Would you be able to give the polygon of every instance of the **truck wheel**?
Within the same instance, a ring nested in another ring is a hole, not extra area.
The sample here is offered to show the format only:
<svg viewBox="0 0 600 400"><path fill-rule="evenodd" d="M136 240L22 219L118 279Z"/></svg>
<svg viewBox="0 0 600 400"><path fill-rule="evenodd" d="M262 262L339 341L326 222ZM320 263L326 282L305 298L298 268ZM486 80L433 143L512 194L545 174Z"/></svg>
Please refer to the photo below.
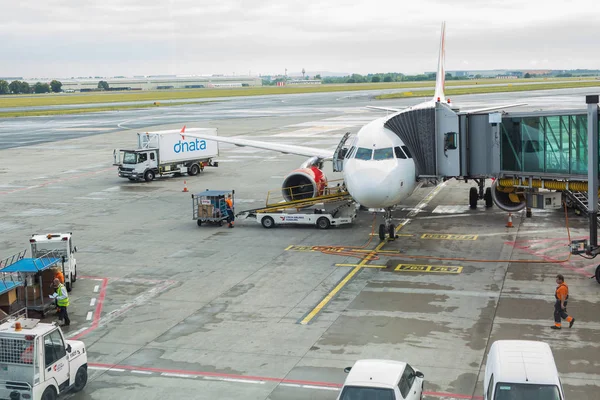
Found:
<svg viewBox="0 0 600 400"><path fill-rule="evenodd" d="M197 221L197 225L200 226L202 225L202 222L199 218Z"/></svg>
<svg viewBox="0 0 600 400"><path fill-rule="evenodd" d="M269 216L265 216L261 221L261 223L263 226L263 227L268 229L273 227L274 226L274 222L273 218Z"/></svg>
<svg viewBox="0 0 600 400"><path fill-rule="evenodd" d="M595 272L595 277L598 283L600 283L600 265L598 265Z"/></svg>
<svg viewBox="0 0 600 400"><path fill-rule="evenodd" d="M87 370L86 366L81 366L78 370L75 377L75 380L73 388L73 392L78 392L84 389L85 385L86 387L88 377Z"/></svg>
<svg viewBox="0 0 600 400"><path fill-rule="evenodd" d="M330 226L330 222L328 218L324 217L320 217L317 221L317 227L321 229L328 229Z"/></svg>
<svg viewBox="0 0 600 400"><path fill-rule="evenodd" d="M72 283L70 282L66 282L65 284L67 291L67 292L71 292L72 290Z"/></svg>
<svg viewBox="0 0 600 400"><path fill-rule="evenodd" d="M154 180L155 176L154 172L152 170L148 170L144 175L144 178L146 182L149 182Z"/></svg>
<svg viewBox="0 0 600 400"><path fill-rule="evenodd" d="M77 269L76 264L74 268L74 273L72 278L72 282L76 282L77 278L77 271L76 267Z"/></svg>
<svg viewBox="0 0 600 400"><path fill-rule="evenodd" d="M50 386L46 388L42 395L42 400L56 400L57 396L56 392L53 386Z"/></svg>
<svg viewBox="0 0 600 400"><path fill-rule="evenodd" d="M198 164L193 164L189 169L189 175L194 176L198 174L200 170Z"/></svg>

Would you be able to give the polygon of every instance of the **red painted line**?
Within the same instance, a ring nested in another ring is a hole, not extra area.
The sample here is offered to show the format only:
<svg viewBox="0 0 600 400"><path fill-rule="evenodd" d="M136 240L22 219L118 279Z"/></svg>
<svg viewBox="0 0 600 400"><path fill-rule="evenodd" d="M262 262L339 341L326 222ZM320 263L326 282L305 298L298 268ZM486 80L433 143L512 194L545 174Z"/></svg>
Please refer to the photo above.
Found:
<svg viewBox="0 0 600 400"><path fill-rule="evenodd" d="M556 245L541 249L536 251L537 254L540 254L552 251L553 250L558 249L570 246L567 244L559 244L557 245Z"/></svg>
<svg viewBox="0 0 600 400"><path fill-rule="evenodd" d="M102 278L102 285L99 294L93 318L92 325L87 329L82 332L71 338L71 340L77 340L93 331L98 327L100 319L104 301L106 294L106 290L108 282L108 278Z"/></svg>
<svg viewBox="0 0 600 400"><path fill-rule="evenodd" d="M574 272L587 278L591 276L580 268L576 267L568 261L563 262L559 262L560 260L556 258L550 257L540 254L538 254L534 251L526 247L518 246L514 245L514 247L525 252L529 254L540 258L551 263L558 263L562 267ZM570 254L566 253L565 255Z"/></svg>
<svg viewBox="0 0 600 400"><path fill-rule="evenodd" d="M57 179L45 182L45 183L34 185L27 187L15 189L7 191L0 192L0 195L10 194L42 187L48 186L53 184L67 181L77 179L88 176L98 174L112 170L114 168L107 168L105 169L91 172L66 178Z"/></svg>
<svg viewBox="0 0 600 400"><path fill-rule="evenodd" d="M274 382L279 383L292 384L332 388L341 388L343 384L329 382L297 380L282 378L264 377L258 376L229 374L212 372L169 369L164 369L149 367L140 367L125 365L98 363L89 363L88 365L92 367L104 368L109 369L114 368L132 371L133 370L158 373L162 373L177 374L220 378L253 381ZM483 396L475 396L459 394L455 394L442 392L430 392L426 391L422 394L437 397L447 397L457 399L483 400Z"/></svg>

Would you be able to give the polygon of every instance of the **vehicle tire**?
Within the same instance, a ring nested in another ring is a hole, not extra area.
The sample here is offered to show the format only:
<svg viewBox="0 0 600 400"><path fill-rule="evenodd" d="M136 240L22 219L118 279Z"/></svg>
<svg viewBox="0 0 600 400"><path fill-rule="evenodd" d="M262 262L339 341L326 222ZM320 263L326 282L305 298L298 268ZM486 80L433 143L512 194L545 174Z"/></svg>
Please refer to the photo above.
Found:
<svg viewBox="0 0 600 400"><path fill-rule="evenodd" d="M149 170L144 174L144 178L146 182L150 182L154 180L155 176L154 172L152 170Z"/></svg>
<svg viewBox="0 0 600 400"><path fill-rule="evenodd" d="M395 231L395 226L392 224L390 224L389 229L389 237L390 239L394 239L396 238Z"/></svg>
<svg viewBox="0 0 600 400"><path fill-rule="evenodd" d="M478 192L476 187L472 187L470 188L469 197L469 204L472 209L475 209L477 206L478 196Z"/></svg>
<svg viewBox="0 0 600 400"><path fill-rule="evenodd" d="M67 292L71 292L72 290L72 283L70 282L65 282L65 287L66 285Z"/></svg>
<svg viewBox="0 0 600 400"><path fill-rule="evenodd" d="M330 226L330 222L328 218L326 217L321 217L318 219L316 224L319 229L328 229Z"/></svg>
<svg viewBox="0 0 600 400"><path fill-rule="evenodd" d="M75 264L74 269L74 273L72 278L72 282L76 282L77 278L77 267Z"/></svg>
<svg viewBox="0 0 600 400"><path fill-rule="evenodd" d="M598 267L596 269L595 273L595 277L598 283L600 283L600 265L598 265Z"/></svg>
<svg viewBox="0 0 600 400"><path fill-rule="evenodd" d="M261 221L261 223L263 227L268 229L273 227L275 225L274 222L273 218L269 216L265 216Z"/></svg>
<svg viewBox="0 0 600 400"><path fill-rule="evenodd" d="M194 176L198 174L200 170L198 164L192 164L189 169L189 174L190 176Z"/></svg>
<svg viewBox="0 0 600 400"><path fill-rule="evenodd" d="M56 391L53 386L50 386L46 388L42 395L41 400L55 400L57 399L57 395Z"/></svg>
<svg viewBox="0 0 600 400"><path fill-rule="evenodd" d="M383 240L384 242L386 233L385 230L385 226L384 224L380 224L379 229L379 237L382 242Z"/></svg>
<svg viewBox="0 0 600 400"><path fill-rule="evenodd" d="M223 220L219 220L217 224L220 226L224 225L223 224Z"/></svg>
<svg viewBox="0 0 600 400"><path fill-rule="evenodd" d="M82 390L83 390L87 383L88 376L87 371L87 367L84 365L79 368L76 373L74 385L72 389L73 392L78 392Z"/></svg>
<svg viewBox="0 0 600 400"><path fill-rule="evenodd" d="M202 222L199 218L197 221L197 225L200 226L202 225Z"/></svg>

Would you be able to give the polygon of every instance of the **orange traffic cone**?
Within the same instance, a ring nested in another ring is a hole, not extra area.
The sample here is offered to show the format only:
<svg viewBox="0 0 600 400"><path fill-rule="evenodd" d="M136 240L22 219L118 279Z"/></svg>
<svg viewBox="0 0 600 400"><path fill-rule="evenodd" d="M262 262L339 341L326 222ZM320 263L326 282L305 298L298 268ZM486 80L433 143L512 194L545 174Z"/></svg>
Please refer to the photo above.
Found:
<svg viewBox="0 0 600 400"><path fill-rule="evenodd" d="M508 221L506 227L509 228L513 228L512 218L512 214L510 212L508 215Z"/></svg>
<svg viewBox="0 0 600 400"><path fill-rule="evenodd" d="M187 185L187 183L184 179L184 188L182 192L189 192Z"/></svg>

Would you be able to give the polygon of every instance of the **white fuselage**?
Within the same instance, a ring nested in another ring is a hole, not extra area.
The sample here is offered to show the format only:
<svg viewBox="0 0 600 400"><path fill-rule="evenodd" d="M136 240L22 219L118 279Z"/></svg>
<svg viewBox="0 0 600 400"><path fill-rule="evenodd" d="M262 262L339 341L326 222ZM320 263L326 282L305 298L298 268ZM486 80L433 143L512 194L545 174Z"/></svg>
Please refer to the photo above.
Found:
<svg viewBox="0 0 600 400"><path fill-rule="evenodd" d="M362 206L370 208L386 208L396 206L412 194L417 186L415 168L415 164L407 148L398 136L383 125L388 118L380 118L369 123L361 128L354 139L344 161L343 172L344 178L349 194Z"/></svg>

